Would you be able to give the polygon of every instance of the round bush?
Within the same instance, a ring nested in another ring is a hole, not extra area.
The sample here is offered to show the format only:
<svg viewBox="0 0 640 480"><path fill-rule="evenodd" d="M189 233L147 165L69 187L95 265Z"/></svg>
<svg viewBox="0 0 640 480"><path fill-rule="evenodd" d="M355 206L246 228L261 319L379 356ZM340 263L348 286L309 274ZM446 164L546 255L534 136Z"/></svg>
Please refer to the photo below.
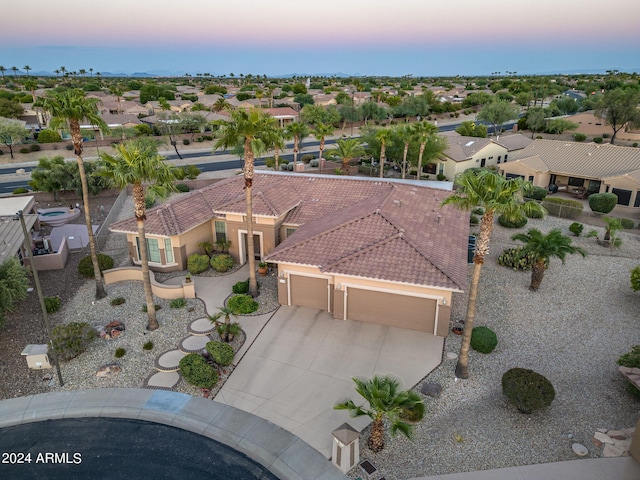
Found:
<svg viewBox="0 0 640 480"><path fill-rule="evenodd" d="M230 255L226 254L221 254L213 257L210 262L212 268L218 272L222 273L226 272L233 267L233 259Z"/></svg>
<svg viewBox="0 0 640 480"><path fill-rule="evenodd" d="M205 272L209 267L209 256L204 254L193 254L188 257L187 267L189 274L199 274Z"/></svg>
<svg viewBox="0 0 640 480"><path fill-rule="evenodd" d="M484 215L485 211L483 207L478 207L480 206L473 208L472 212L471 213L475 215L481 216Z"/></svg>
<svg viewBox="0 0 640 480"><path fill-rule="evenodd" d="M601 144L603 142L603 138L601 137L594 137L593 141L597 144Z"/></svg>
<svg viewBox="0 0 640 480"><path fill-rule="evenodd" d="M45 305L47 313L51 314L59 310L61 305L61 301L60 297L55 296L57 297L45 297L44 300Z"/></svg>
<svg viewBox="0 0 640 480"><path fill-rule="evenodd" d="M31 152L36 152L41 150L41 148L39 144L31 144L29 148Z"/></svg>
<svg viewBox="0 0 640 480"><path fill-rule="evenodd" d="M581 142L585 141L587 137L586 134L578 132L573 135L575 141L577 142Z"/></svg>
<svg viewBox="0 0 640 480"><path fill-rule="evenodd" d="M529 185L525 191L525 196L532 199L540 201L546 197L548 192L547 189L542 187Z"/></svg>
<svg viewBox="0 0 640 480"><path fill-rule="evenodd" d="M593 212L601 213L606 214L611 212L617 204L618 200L618 196L613 193L607 192L609 193L598 193L590 195L588 199L589 206Z"/></svg>
<svg viewBox="0 0 640 480"><path fill-rule="evenodd" d="M27 189L23 187L19 187L15 189L14 189L12 193L15 195L21 194L28 193L28 189Z"/></svg>
<svg viewBox="0 0 640 480"><path fill-rule="evenodd" d="M244 294L248 293L249 289L249 280L238 282L232 286L232 291L235 294Z"/></svg>
<svg viewBox="0 0 640 480"><path fill-rule="evenodd" d="M258 310L259 304L251 296L247 295L235 295L228 300L227 306L234 311L237 315L249 314L254 312Z"/></svg>
<svg viewBox="0 0 640 480"><path fill-rule="evenodd" d="M63 141L60 136L56 131L49 129L43 129L37 136L37 141L40 143L55 143Z"/></svg>
<svg viewBox="0 0 640 480"><path fill-rule="evenodd" d="M634 221L630 219L626 218L620 218L621 224L624 229L633 229L635 225Z"/></svg>
<svg viewBox="0 0 640 480"><path fill-rule="evenodd" d="M70 323L56 326L51 333L51 338L50 347L54 349L60 360L69 360L79 355L85 351L88 346L97 336L96 332L90 324L86 322L72 322Z"/></svg>
<svg viewBox="0 0 640 480"><path fill-rule="evenodd" d="M533 210L532 211L527 213L527 217L530 218L538 219L540 218L544 218L544 213L543 211Z"/></svg>
<svg viewBox="0 0 640 480"><path fill-rule="evenodd" d="M471 214L470 217L470 224L473 225L477 225L480 223L480 219L477 215L473 214Z"/></svg>
<svg viewBox="0 0 640 480"><path fill-rule="evenodd" d="M506 228L521 228L526 225L528 221L526 217L523 215L518 214L517 216L510 217L504 214L499 216L498 220L499 224Z"/></svg>
<svg viewBox="0 0 640 480"><path fill-rule="evenodd" d="M524 271L531 270L535 261L535 255L529 253L524 256L522 252L524 248L522 245L517 247L505 249L502 254L498 258L498 265L505 266L511 268L515 271L519 270ZM547 266L548 268L548 261Z"/></svg>
<svg viewBox="0 0 640 480"><path fill-rule="evenodd" d="M221 366L226 366L230 364L233 360L235 353L233 349L230 344L222 342L216 341L211 341L206 344L206 350L211 356L215 363Z"/></svg>
<svg viewBox="0 0 640 480"><path fill-rule="evenodd" d="M185 184L180 183L175 185L177 191L180 192L185 193L190 191L190 187Z"/></svg>
<svg viewBox="0 0 640 480"><path fill-rule="evenodd" d="M516 408L522 413L528 414L547 407L551 404L555 397L555 391L553 386L550 381L543 376L531 370L519 368L514 368L506 371L502 378L502 387L503 393Z"/></svg>
<svg viewBox="0 0 640 480"><path fill-rule="evenodd" d="M470 343L471 348L481 353L489 354L496 348L498 342L496 333L486 326L480 326L478 327L474 327L472 331L472 335Z"/></svg>
<svg viewBox="0 0 640 480"><path fill-rule="evenodd" d="M92 260L90 254L79 261L78 268L78 272L85 277L89 278L94 277L94 270ZM113 258L105 254L97 253L99 268L101 272L108 270L114 267L114 262Z"/></svg>
<svg viewBox="0 0 640 480"><path fill-rule="evenodd" d="M578 222L573 222L569 227L569 231L575 235L576 236L580 236L584 228L584 225Z"/></svg>
<svg viewBox="0 0 640 480"><path fill-rule="evenodd" d="M123 358L126 353L126 349L122 348L117 348L115 351L114 357L117 358Z"/></svg>
<svg viewBox="0 0 640 480"><path fill-rule="evenodd" d="M206 361L200 354L192 353L185 356L180 360L179 365L180 373L187 382L195 386L202 388L211 388L218 382L218 375L216 370L210 365Z"/></svg>
<svg viewBox="0 0 640 480"><path fill-rule="evenodd" d="M19 152L22 154L26 154L30 152L30 149L26 147L21 147L23 148L20 148Z"/></svg>

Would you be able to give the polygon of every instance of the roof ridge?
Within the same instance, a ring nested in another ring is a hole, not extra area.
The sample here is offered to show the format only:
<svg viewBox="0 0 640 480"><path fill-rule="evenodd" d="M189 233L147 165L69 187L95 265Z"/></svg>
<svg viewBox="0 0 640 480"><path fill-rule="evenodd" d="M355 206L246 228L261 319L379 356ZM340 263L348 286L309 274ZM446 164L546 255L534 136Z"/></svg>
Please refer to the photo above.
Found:
<svg viewBox="0 0 640 480"><path fill-rule="evenodd" d="M359 249L351 253L345 255L341 257L326 265L320 265L319 267L321 271L325 272L329 269L339 264L354 258L358 258L360 256L373 249L390 242L391 241L397 239L401 239L405 237L403 230L398 232L378 240L367 246Z"/></svg>

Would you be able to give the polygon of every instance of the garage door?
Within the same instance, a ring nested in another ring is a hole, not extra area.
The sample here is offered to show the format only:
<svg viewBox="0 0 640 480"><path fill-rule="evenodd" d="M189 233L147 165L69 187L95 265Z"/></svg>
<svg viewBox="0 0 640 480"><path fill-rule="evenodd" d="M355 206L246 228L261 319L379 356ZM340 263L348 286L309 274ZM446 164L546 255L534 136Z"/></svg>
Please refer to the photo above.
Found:
<svg viewBox="0 0 640 480"><path fill-rule="evenodd" d="M304 306L317 309L328 310L328 279L298 275L289 275L291 298L291 305Z"/></svg>
<svg viewBox="0 0 640 480"><path fill-rule="evenodd" d="M349 287L347 291L347 319L382 324L397 327L422 331L433 333L434 328L437 304L436 300L405 295L374 291Z"/></svg>

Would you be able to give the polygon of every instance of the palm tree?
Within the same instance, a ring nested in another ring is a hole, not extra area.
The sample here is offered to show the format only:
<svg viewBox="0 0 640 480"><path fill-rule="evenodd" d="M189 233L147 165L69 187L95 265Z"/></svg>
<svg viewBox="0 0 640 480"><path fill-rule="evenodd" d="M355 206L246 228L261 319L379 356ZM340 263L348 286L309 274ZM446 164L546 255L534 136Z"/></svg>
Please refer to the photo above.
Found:
<svg viewBox="0 0 640 480"><path fill-rule="evenodd" d="M18 68L14 66L12 67L11 68L12 72L13 70L14 76L15 77L17 78L17 74Z"/></svg>
<svg viewBox="0 0 640 480"><path fill-rule="evenodd" d="M121 102L122 95L124 94L125 90L123 86L119 84L113 84L109 89L110 93L115 96L117 97L117 113L120 114L122 113Z"/></svg>
<svg viewBox="0 0 640 480"><path fill-rule="evenodd" d="M361 156L365 153L363 148L358 138L342 138L336 142L337 147L334 151L342 158L342 163L341 168L342 174L347 175L349 174L350 161L354 158Z"/></svg>
<svg viewBox="0 0 640 480"><path fill-rule="evenodd" d="M225 306L226 307L218 307L219 312L213 315L210 315L209 318L215 325L221 336L221 339L225 342L230 342L233 338L233 333L231 327L231 317L237 318L237 314L235 310ZM224 324L221 324L217 321L224 316L225 320Z"/></svg>
<svg viewBox="0 0 640 480"><path fill-rule="evenodd" d="M29 76L29 71L33 69L28 65L25 65L22 69L26 71L27 76Z"/></svg>
<svg viewBox="0 0 640 480"><path fill-rule="evenodd" d="M171 191L175 190L174 181L179 177L178 169L165 162L165 158L157 153L157 144L152 140L145 138L141 138L122 143L115 146L115 155L110 155L105 152L99 153L103 164L98 174L108 179L116 186L122 189L130 185L133 187L134 213L137 224L140 256L142 267L142 274L148 317L147 330L153 330L159 328L153 298L149 270L145 229L146 212L144 183L149 183L147 189L154 197L166 198Z"/></svg>
<svg viewBox="0 0 640 480"><path fill-rule="evenodd" d="M352 418L365 415L370 417L373 422L370 436L368 442L368 447L375 453L380 452L384 447L384 418L389 419L391 426L391 434L395 436L398 431L410 438L412 437L414 428L406 419L410 413L412 421L420 421L424 416L425 408L421 397L415 392L411 390L405 391L400 389L398 380L388 375L382 376L376 375L369 380L352 378L356 385L356 392L365 399L369 407L356 405L350 398L333 406L335 410L348 410Z"/></svg>
<svg viewBox="0 0 640 480"><path fill-rule="evenodd" d="M468 211L478 206L484 207L485 211L480 224L480 230L477 240L474 258L474 264L469 292L464 332L458 361L455 373L458 378L469 379L468 361L471 336L475 315L476 303L481 270L485 257L488 253L496 214L515 215L519 213L529 214L534 213L544 214L544 208L533 201L525 203L521 203L523 187L527 184L520 178L507 179L489 170L482 170L477 172L473 170L467 170L456 178L455 183L457 188L453 194L448 197L442 202L442 206L450 204L459 209Z"/></svg>
<svg viewBox="0 0 640 480"><path fill-rule="evenodd" d="M213 109L215 112L219 112L225 110L229 111L232 109L232 105L223 97L222 97L215 101L213 105Z"/></svg>
<svg viewBox="0 0 640 480"><path fill-rule="evenodd" d="M404 144L403 156L401 172L402 179L406 178L407 157L410 144L414 136L414 132L411 125L404 125L396 128L396 133L401 140Z"/></svg>
<svg viewBox="0 0 640 480"><path fill-rule="evenodd" d="M98 261L94 235L90 216L89 197L89 192L82 154L83 149L80 122L86 120L103 132L108 130L107 125L98 113L98 106L99 100L95 98L86 98L83 89L68 89L60 92L52 92L43 100L43 108L51 114L50 126L55 129L65 127L69 128L78 165L81 182L84 207L85 222L87 227L89 244L96 283L96 298L100 299L106 296Z"/></svg>
<svg viewBox="0 0 640 480"><path fill-rule="evenodd" d="M5 75L4 75L7 69L3 66L0 66L0 72L2 76L3 80L5 77Z"/></svg>
<svg viewBox="0 0 640 480"><path fill-rule="evenodd" d="M418 157L417 172L417 179L420 180L422 175L422 163L426 153L426 159L428 163L438 157L446 148L446 144L443 137L437 135L439 131L435 125L431 124L426 121L422 121L413 125L413 132L415 140L420 144ZM429 147L428 151L426 151L427 144Z"/></svg>
<svg viewBox="0 0 640 480"><path fill-rule="evenodd" d="M247 216L247 254L249 265L249 293L253 298L258 295L254 249L252 199L252 186L254 175L254 166L255 156L273 147L277 140L277 121L267 113L258 109L245 110L239 109L231 112L231 120L218 122L217 140L214 148L234 148L241 142L244 153L244 166L243 170L245 182L245 193Z"/></svg>
<svg viewBox="0 0 640 480"><path fill-rule="evenodd" d="M384 164L386 157L386 146L389 144L393 134L392 130L384 128L380 128L375 133L375 138L379 141L381 146L379 164L380 162L380 178L384 178Z"/></svg>
<svg viewBox="0 0 640 480"><path fill-rule="evenodd" d="M294 143L293 155L294 165L294 171L296 171L298 153L300 144L305 137L309 135L309 129L305 123L299 122L292 122L286 126L287 133L293 137Z"/></svg>
<svg viewBox="0 0 640 480"><path fill-rule="evenodd" d="M511 239L525 242L525 245L521 252L522 255L531 255L534 260L531 277L530 290L534 291L538 290L544 276L544 273L551 257L559 258L564 265L566 255L577 253L585 257L586 253L582 248L572 245L569 237L562 234L561 230L557 228L552 230L547 234L542 234L539 230L534 228L525 233L519 233L514 235Z"/></svg>
<svg viewBox="0 0 640 480"><path fill-rule="evenodd" d="M273 147L274 151L274 170L279 172L279 164L280 152L286 148L286 141L291 139L289 132L285 129L281 128L277 128L275 135Z"/></svg>
<svg viewBox="0 0 640 480"><path fill-rule="evenodd" d="M324 152L325 144L326 137L334 134L335 128L331 125L320 122L315 125L312 133L316 139L320 140L319 151L319 164L321 171L324 165L323 152Z"/></svg>

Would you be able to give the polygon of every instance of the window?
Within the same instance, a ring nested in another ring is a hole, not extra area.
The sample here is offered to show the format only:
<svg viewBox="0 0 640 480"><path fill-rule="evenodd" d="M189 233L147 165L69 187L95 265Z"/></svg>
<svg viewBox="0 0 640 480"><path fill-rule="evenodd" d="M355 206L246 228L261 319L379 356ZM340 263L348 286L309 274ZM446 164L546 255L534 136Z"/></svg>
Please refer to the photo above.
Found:
<svg viewBox="0 0 640 480"><path fill-rule="evenodd" d="M533 183L534 179L534 177L535 176L531 175L528 177L528 181L532 183Z"/></svg>
<svg viewBox="0 0 640 480"><path fill-rule="evenodd" d="M437 172L441 175L445 174L444 173L444 165L443 163L439 163L439 172Z"/></svg>
<svg viewBox="0 0 640 480"><path fill-rule="evenodd" d="M285 230L285 237L287 238L293 234L293 233L298 229L290 227L286 227Z"/></svg>
<svg viewBox="0 0 640 480"><path fill-rule="evenodd" d="M480 166L483 167L485 166L486 162L486 158L482 158L481 161Z"/></svg>
<svg viewBox="0 0 640 480"><path fill-rule="evenodd" d="M509 155L505 154L504 159L504 163L507 163L508 156Z"/></svg>
<svg viewBox="0 0 640 480"><path fill-rule="evenodd" d="M155 263L161 263L160 251L158 244L158 240L154 238L147 238L146 241L147 253L148 261ZM139 237L136 237L137 248L138 258L141 259Z"/></svg>
<svg viewBox="0 0 640 480"><path fill-rule="evenodd" d="M226 226L225 222L219 221L215 221L216 242L226 242Z"/></svg>
<svg viewBox="0 0 640 480"><path fill-rule="evenodd" d="M568 181L568 185L570 186L583 187L584 185L584 180L583 178L569 177Z"/></svg>
<svg viewBox="0 0 640 480"><path fill-rule="evenodd" d="M164 240L165 254L166 263L168 264L170 263L174 263L174 259L173 254L171 240L170 238L165 238Z"/></svg>
<svg viewBox="0 0 640 480"><path fill-rule="evenodd" d="M635 202L634 203L634 207L640 207L640 192L639 190L636 194Z"/></svg>
<svg viewBox="0 0 640 480"><path fill-rule="evenodd" d="M497 163L498 164L502 163L501 162L501 156L498 156Z"/></svg>
<svg viewBox="0 0 640 480"><path fill-rule="evenodd" d="M614 188L612 188L612 193L613 193L618 196L618 200L617 204L620 205L628 206L630 204L631 194L632 193L630 190L626 190Z"/></svg>

